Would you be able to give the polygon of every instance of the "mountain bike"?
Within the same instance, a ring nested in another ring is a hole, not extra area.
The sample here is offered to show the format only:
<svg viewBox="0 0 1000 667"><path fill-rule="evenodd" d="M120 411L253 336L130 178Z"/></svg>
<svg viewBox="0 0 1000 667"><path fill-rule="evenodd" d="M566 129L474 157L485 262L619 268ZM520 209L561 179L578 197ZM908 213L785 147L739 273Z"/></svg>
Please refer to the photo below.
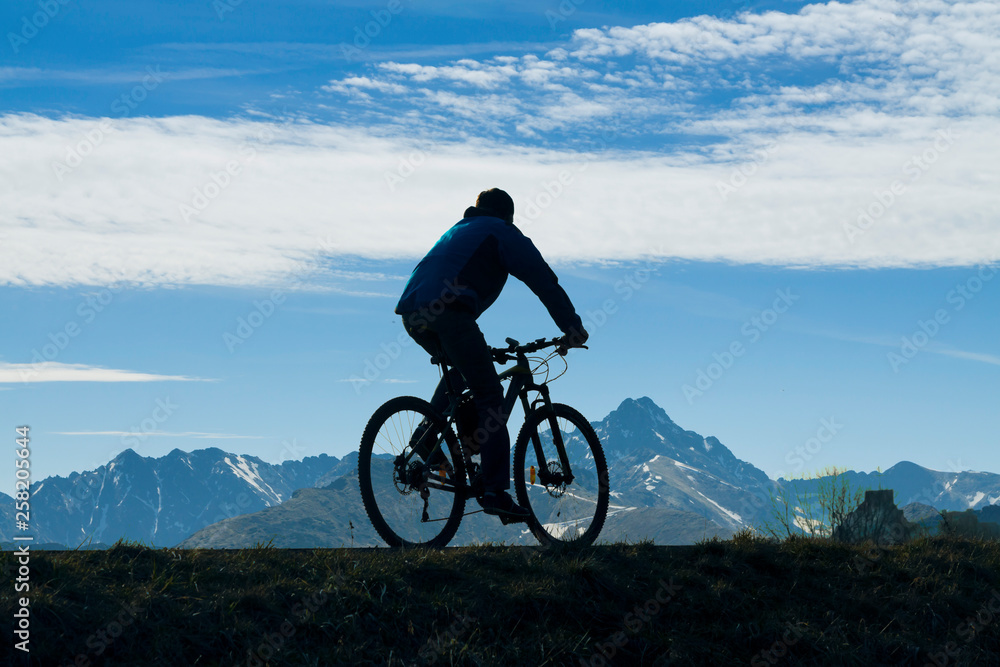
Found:
<svg viewBox="0 0 1000 667"><path fill-rule="evenodd" d="M482 496L481 457L476 446L476 417L470 392L455 392L448 363L441 357L432 357L445 380L449 405L442 413L435 410L428 401L410 396L395 397L376 409L362 435L358 468L361 498L372 525L390 547L418 546L443 547L455 536L465 512L466 500ZM607 465L602 446L591 424L573 407L551 401L548 384L568 371L567 347L561 338L539 339L525 345L507 337L507 348L491 348L494 360L501 365L514 360L515 365L499 374L501 382L510 382L504 397L504 415L511 415L516 402L520 402L526 417L513 445L513 485L518 503L531 511L527 527L542 545L567 544L586 546L594 542L605 523L610 495ZM550 362L558 357L567 366L550 378ZM548 348L556 348L543 358L527 356Z"/></svg>

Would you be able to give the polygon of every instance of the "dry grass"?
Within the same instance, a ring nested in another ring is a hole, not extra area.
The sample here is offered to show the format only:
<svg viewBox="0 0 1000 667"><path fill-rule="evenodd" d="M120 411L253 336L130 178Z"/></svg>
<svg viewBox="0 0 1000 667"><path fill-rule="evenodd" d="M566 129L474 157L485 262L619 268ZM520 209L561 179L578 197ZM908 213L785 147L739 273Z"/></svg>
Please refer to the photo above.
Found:
<svg viewBox="0 0 1000 667"><path fill-rule="evenodd" d="M238 551L152 549L124 543L106 551L32 553L32 664L183 665L402 665L425 664L488 665L669 665L910 665L1000 665L1000 543L949 539L923 539L898 547L878 549L803 538L777 542L742 534L730 541L715 540L689 547L622 544L561 553L505 546L457 548L440 551L350 550L277 550L266 546ZM13 585L0 592L5 608L13 608ZM9 614L2 620L9 639L13 629ZM12 553L4 552L4 567L13 561ZM2 650L13 652L10 638Z"/></svg>

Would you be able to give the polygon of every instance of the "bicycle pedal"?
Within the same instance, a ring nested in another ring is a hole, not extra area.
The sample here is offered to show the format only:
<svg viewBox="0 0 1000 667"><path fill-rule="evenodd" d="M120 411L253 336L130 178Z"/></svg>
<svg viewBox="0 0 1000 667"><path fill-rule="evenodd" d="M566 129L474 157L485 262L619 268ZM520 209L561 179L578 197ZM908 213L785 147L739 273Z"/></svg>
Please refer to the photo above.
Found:
<svg viewBox="0 0 1000 667"><path fill-rule="evenodd" d="M517 523L527 523L527 518L523 518L511 517L506 515L500 514L502 515L497 515L500 519L502 525L507 525Z"/></svg>

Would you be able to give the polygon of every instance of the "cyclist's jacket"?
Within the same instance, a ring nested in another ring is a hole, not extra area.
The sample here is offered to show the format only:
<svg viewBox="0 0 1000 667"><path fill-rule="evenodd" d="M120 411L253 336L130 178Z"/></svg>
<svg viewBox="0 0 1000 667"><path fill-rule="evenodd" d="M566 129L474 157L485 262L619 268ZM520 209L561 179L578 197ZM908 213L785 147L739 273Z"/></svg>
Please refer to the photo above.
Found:
<svg viewBox="0 0 1000 667"><path fill-rule="evenodd" d="M563 333L570 334L582 324L568 296L532 241L513 225L473 207L465 210L465 217L444 234L414 269L394 312L401 315L423 312L432 316L445 307L462 309L472 313L477 318L496 300L510 275L520 279L537 295Z"/></svg>

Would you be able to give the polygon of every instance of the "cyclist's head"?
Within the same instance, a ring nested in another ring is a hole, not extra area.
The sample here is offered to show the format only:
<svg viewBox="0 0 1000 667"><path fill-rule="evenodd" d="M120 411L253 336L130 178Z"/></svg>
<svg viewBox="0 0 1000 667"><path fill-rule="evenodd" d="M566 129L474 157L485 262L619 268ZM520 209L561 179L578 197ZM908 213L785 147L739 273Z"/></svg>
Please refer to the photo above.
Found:
<svg viewBox="0 0 1000 667"><path fill-rule="evenodd" d="M495 188L481 192L478 196L476 202L476 208L485 210L494 213L499 217L507 222L513 222L514 210L514 203L511 197L505 191Z"/></svg>

